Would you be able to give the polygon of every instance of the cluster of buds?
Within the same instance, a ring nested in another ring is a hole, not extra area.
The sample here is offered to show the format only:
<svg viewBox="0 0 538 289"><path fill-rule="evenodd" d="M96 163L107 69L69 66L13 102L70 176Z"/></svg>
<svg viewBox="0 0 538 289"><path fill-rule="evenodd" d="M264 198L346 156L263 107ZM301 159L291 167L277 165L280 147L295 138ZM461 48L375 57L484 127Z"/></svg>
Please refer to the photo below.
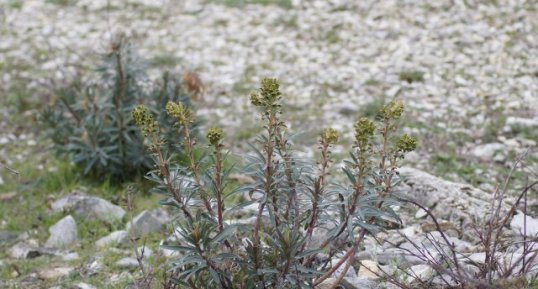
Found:
<svg viewBox="0 0 538 289"><path fill-rule="evenodd" d="M216 147L220 146L220 142L223 138L223 133L222 129L218 128L210 128L206 136L210 144Z"/></svg>
<svg viewBox="0 0 538 289"><path fill-rule="evenodd" d="M145 137L152 133L155 132L155 122L153 116L147 107L143 105L138 105L132 112L132 116L134 121L136 125L140 127L144 133Z"/></svg>
<svg viewBox="0 0 538 289"><path fill-rule="evenodd" d="M380 112L380 114L385 120L394 119L399 119L401 116L404 110L404 106L402 102L397 100L393 100L385 106L384 106Z"/></svg>
<svg viewBox="0 0 538 289"><path fill-rule="evenodd" d="M416 149L417 145L417 140L413 137L410 136L406 134L405 134L399 138L396 143L396 149L398 152L405 153L410 152Z"/></svg>
<svg viewBox="0 0 538 289"><path fill-rule="evenodd" d="M254 106L267 107L271 107L277 105L281 97L281 93L279 89L279 84L277 80L272 78L264 78L261 83L261 87L259 93L252 93L250 97L251 102Z"/></svg>
<svg viewBox="0 0 538 289"><path fill-rule="evenodd" d="M186 107L181 103L168 102L166 106L166 108L168 115L176 119L177 119L178 123L183 126L187 125L193 122L194 120L194 116L192 111Z"/></svg>
<svg viewBox="0 0 538 289"><path fill-rule="evenodd" d="M335 129L331 128L327 128L322 132L321 137L321 142L328 145L333 145L337 143L339 137L338 133Z"/></svg>
<svg viewBox="0 0 538 289"><path fill-rule="evenodd" d="M363 117L356 122L354 126L355 132L355 137L358 147L362 150L366 150L370 144L373 138L376 127L374 122L365 117Z"/></svg>

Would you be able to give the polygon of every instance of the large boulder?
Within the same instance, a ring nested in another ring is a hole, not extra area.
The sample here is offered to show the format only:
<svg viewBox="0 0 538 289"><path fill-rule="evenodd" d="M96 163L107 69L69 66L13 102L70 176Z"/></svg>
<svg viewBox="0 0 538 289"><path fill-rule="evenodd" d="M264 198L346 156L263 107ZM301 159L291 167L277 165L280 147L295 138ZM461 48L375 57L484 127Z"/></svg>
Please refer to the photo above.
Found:
<svg viewBox="0 0 538 289"><path fill-rule="evenodd" d="M79 192L75 192L54 202L51 207L54 212L68 211L84 218L91 218L109 222L112 219L121 220L125 214L125 210L103 199L94 196L90 196Z"/></svg>
<svg viewBox="0 0 538 289"><path fill-rule="evenodd" d="M64 248L70 246L78 242L77 233L77 228L76 223L72 216L68 215L49 228L50 236L45 245L46 248Z"/></svg>
<svg viewBox="0 0 538 289"><path fill-rule="evenodd" d="M403 181L401 185L396 188L396 193L404 198L413 200L430 210L437 219L449 221L454 224L461 224L461 228L457 228L462 230L477 220L483 220L492 213L492 205L495 205L493 194L485 192L469 185L449 181L436 177L425 172L413 168L403 167L399 171ZM501 206L501 214L507 213L508 207L505 201Z"/></svg>

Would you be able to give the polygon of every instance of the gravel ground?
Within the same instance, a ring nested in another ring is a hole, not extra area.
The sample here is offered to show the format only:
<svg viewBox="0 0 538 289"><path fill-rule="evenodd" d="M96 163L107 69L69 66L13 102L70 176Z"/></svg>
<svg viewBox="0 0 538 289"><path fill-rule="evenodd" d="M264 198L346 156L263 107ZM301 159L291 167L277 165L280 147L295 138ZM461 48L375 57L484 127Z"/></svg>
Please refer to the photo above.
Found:
<svg viewBox="0 0 538 289"><path fill-rule="evenodd" d="M197 113L205 119L205 125L219 125L225 127L228 143L236 152L244 150L242 144L260 129L253 120L258 116L248 100L248 93L257 87L262 78L267 76L280 78L286 103L285 110L292 131L304 133L296 140L305 156L313 156L315 135L326 126L332 126L344 134L341 143L335 150L336 157L344 156L351 143L353 122L361 115L372 115L381 102L399 98L408 106L403 129L419 138L419 150L406 159L409 165L431 172L441 177L472 184L488 192L506 174L518 153L528 151L524 173L513 176L523 182L538 175L538 4L535 0L453 0L449 1L393 0L374 1L310 0L96 0L0 0L0 191L15 181L16 177L2 165L18 169L25 163L44 171L67 171L54 167L54 159L45 148L48 143L38 132L36 121L41 105L53 98L54 88L65 85L79 73L90 78L100 53L106 51L111 39L120 32L129 36L145 57L153 62L149 77L156 78L163 69L197 71L206 86L205 96L198 104ZM49 266L47 259L41 258L26 266L33 272L22 279L42 287L33 279ZM0 229L7 229L13 221L8 216L0 222ZM31 196L23 202L29 211L35 209ZM113 279L121 279L125 272L115 272ZM60 193L44 191L38 197ZM102 261L96 260L87 263L90 268ZM223 5L229 3L251 2L255 4ZM40 212L38 225L45 231ZM116 257L127 252L111 252ZM259 5L273 1L281 4ZM20 274L9 273L13 279Z"/></svg>
<svg viewBox="0 0 538 289"><path fill-rule="evenodd" d="M77 72L92 69L99 52L105 51L111 36L121 32L130 36L145 56L164 67L198 72L206 84L207 92L198 112L212 125L218 123L228 129L228 135L250 136L257 128L251 124L256 113L248 103L248 94L265 75L280 78L293 130L307 132L300 143L309 144L323 127L331 125L345 134L344 143L350 143L352 124L360 113L368 112L368 104L399 97L409 106L405 129L420 137L421 149L414 159L417 166L426 168L433 153L454 151L456 158L471 156L493 159L495 152L481 151L484 142L499 143L502 151L522 151L525 147L537 145L538 109L534 104L538 98L538 3L534 1L414 1L291 1L289 5L221 5L219 1L81 0L18 1L2 0L0 56L0 85L7 96L18 85L40 93L34 94L47 99L49 88L60 85ZM307 156L313 153L305 148Z"/></svg>

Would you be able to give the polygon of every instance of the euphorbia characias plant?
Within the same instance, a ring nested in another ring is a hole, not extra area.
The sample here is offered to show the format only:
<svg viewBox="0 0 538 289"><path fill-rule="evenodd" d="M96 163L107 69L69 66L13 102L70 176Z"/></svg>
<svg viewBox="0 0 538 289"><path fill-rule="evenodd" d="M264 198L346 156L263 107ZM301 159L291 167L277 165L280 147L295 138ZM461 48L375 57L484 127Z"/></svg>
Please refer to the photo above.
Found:
<svg viewBox="0 0 538 289"><path fill-rule="evenodd" d="M133 110L133 117L143 132L155 163L155 169L147 177L157 183L153 191L164 196L162 204L176 208L179 216L176 226L177 241L163 244L166 248L182 253L169 263L175 279L181 288L323 288L334 288L344 280L344 275L354 262L354 257L367 234L374 234L383 228L382 218L399 219L391 206L396 202L391 196L393 188L399 182L396 170L399 162L406 153L415 149L417 140L407 135L393 137L404 108L400 101L392 101L380 110L378 123L363 117L354 124L355 134L354 145L342 171L344 178L330 178L333 173L331 150L339 139L338 132L330 127L322 131L319 138L320 157L316 164L304 159L299 159L293 152L286 124L281 118L282 112L280 87L276 79L267 78L261 81L261 88L250 96L251 103L260 110L264 130L252 145L252 153L245 155L242 172L255 180L250 185L234 185L229 176L232 169L225 165L227 153L222 142L224 135L220 128L210 128L207 133L207 154L199 158L193 153L197 143L188 127L194 120L194 113L180 103L169 102L166 107L167 113L176 120L178 130L183 136L181 146L188 157L187 166L173 163L150 111L142 106ZM253 204L256 209L251 218L240 222L233 219L238 208ZM239 194L244 198L229 198Z"/></svg>

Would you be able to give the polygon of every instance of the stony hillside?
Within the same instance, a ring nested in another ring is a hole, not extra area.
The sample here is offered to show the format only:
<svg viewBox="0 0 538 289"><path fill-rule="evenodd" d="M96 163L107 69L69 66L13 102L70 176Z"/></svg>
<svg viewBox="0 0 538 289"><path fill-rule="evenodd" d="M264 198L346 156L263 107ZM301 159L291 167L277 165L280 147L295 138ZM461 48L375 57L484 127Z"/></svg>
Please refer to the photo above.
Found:
<svg viewBox="0 0 538 289"><path fill-rule="evenodd" d="M204 84L203 97L194 103L198 115L204 119L201 130L217 124L226 130L225 144L237 155L246 152L246 145L262 128L252 120L259 118L247 97L264 76L280 79L285 103L284 115L293 131L302 133L295 141L299 146L298 153L308 158L314 157L315 138L324 127L332 126L344 136L334 150L337 160L345 157L353 139L353 124L359 116L373 116L383 104L397 97L407 105L402 128L419 140L418 149L406 157L402 174L410 177L401 190L436 213L446 226L450 239L459 249L458 260L479 270L482 251L477 236L466 234L473 222L490 213L496 187L501 186L516 162L522 162L512 174L506 201L499 210L505 215L525 185L538 177L538 5L534 0L480 1L452 1L224 0L0 0L0 288L126 288L139 273L133 246L142 248L149 264L161 264L170 256L158 248L158 242L169 235L160 231L172 216L157 205L158 196L136 195L136 207L129 213L125 203L125 190L108 183L86 182L70 165L68 161L49 152L51 142L43 135L39 117L43 105L56 101L55 91L79 76L90 81L97 78L95 70L99 55L107 51L113 38L120 34L128 36L148 62L150 78L158 78L162 69L196 72ZM371 271L389 267L395 256L423 277L432 277L433 272L426 261L416 257L422 253L405 238L420 240L428 248L427 233L435 230L424 212L413 206L401 206L404 228L390 230L378 240L368 239L360 258L371 270L356 268L349 277L360 288L376 288L379 283ZM504 237L521 240L523 214L510 212ZM521 246L506 246L500 251L508 265L521 250ZM133 245L128 234L148 229L147 238ZM536 190L529 190L530 212L535 211ZM538 220L526 219L533 226L526 234L534 237ZM129 224L130 214L141 229L134 231Z"/></svg>

